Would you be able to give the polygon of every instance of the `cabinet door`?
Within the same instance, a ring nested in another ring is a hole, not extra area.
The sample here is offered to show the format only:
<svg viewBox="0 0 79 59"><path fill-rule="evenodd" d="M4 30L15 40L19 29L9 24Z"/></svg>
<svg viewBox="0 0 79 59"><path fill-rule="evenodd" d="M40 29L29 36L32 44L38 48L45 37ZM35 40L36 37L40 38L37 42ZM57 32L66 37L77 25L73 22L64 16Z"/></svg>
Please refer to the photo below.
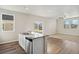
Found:
<svg viewBox="0 0 79 59"><path fill-rule="evenodd" d="M19 43L21 47L25 50L25 36L23 35L19 34Z"/></svg>
<svg viewBox="0 0 79 59"><path fill-rule="evenodd" d="M22 46L25 51L25 36L23 36L22 39Z"/></svg>
<svg viewBox="0 0 79 59"><path fill-rule="evenodd" d="M19 36L19 44L22 48L22 37L20 33Z"/></svg>

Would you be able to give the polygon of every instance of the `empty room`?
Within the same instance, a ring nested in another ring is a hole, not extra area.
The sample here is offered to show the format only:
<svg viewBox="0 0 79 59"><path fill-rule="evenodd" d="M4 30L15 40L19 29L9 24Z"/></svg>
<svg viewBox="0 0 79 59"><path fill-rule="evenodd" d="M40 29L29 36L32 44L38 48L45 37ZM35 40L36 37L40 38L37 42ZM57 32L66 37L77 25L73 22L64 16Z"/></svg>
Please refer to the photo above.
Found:
<svg viewBox="0 0 79 59"><path fill-rule="evenodd" d="M0 5L0 54L79 54L79 5Z"/></svg>

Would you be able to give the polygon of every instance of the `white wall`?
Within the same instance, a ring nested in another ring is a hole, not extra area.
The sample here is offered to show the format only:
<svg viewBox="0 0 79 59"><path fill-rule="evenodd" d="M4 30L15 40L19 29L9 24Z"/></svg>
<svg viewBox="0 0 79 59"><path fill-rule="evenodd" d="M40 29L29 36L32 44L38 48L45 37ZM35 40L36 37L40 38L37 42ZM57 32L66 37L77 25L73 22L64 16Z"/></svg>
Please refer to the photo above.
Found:
<svg viewBox="0 0 79 59"><path fill-rule="evenodd" d="M45 33L44 31L45 35L49 35L57 33L56 32L56 19L55 18L51 18L53 19L46 20L45 24L46 28L45 26Z"/></svg>
<svg viewBox="0 0 79 59"><path fill-rule="evenodd" d="M64 19L63 18L59 18L58 20L57 18L57 33L63 34L74 35L78 35L79 37L79 27L78 25L78 29L64 29Z"/></svg>
<svg viewBox="0 0 79 59"><path fill-rule="evenodd" d="M34 23L35 21L43 21L44 22L44 34L49 34L50 35L50 34L53 34L56 33L56 20L55 19L47 19L48 18L40 17L40 16L34 16L34 15L30 15L30 14L17 13L19 12L9 11L9 10L3 10L3 9L0 9L0 14L2 13L9 13L9 14L14 14L15 15L15 31L14 32L0 32L0 44L2 44L2 43L8 43L8 42L12 42L18 40L18 34L23 32L32 31L34 30ZM0 19L2 18L0 17ZM1 16L1 15L0 15Z"/></svg>

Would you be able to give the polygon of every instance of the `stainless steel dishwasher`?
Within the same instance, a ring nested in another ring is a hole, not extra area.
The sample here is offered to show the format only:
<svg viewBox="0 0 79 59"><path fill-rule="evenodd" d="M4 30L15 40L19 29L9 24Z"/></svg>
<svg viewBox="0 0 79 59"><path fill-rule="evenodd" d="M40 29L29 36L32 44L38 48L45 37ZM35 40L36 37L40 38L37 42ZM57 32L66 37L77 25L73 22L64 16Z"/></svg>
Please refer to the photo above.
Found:
<svg viewBox="0 0 79 59"><path fill-rule="evenodd" d="M25 46L25 50L27 54L32 54L33 53L32 49L33 51L32 46L32 39L31 39L27 37L24 38L26 39L25 42L26 40Z"/></svg>

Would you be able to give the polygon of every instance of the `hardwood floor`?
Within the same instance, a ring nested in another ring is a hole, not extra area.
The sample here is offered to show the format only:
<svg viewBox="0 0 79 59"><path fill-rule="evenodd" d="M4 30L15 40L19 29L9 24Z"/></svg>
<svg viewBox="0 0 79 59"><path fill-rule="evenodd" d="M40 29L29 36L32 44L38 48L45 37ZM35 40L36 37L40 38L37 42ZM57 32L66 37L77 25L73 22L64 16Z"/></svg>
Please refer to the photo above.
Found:
<svg viewBox="0 0 79 59"><path fill-rule="evenodd" d="M79 40L72 40L74 39L70 40L66 39L66 40L56 38L50 37L49 38L47 44L47 53L50 54L79 54Z"/></svg>
<svg viewBox="0 0 79 59"><path fill-rule="evenodd" d="M67 35L67 38L66 36L64 40L64 37L60 38L60 36L58 37L57 35L57 38L49 37L47 41L47 53L50 54L79 54L79 39L78 41L79 37L77 39L77 37L72 39L69 35L69 39ZM25 54L24 50L19 46L18 42L10 42L12 43L0 44L0 54ZM55 35L55 37L56 37L56 36Z"/></svg>
<svg viewBox="0 0 79 59"><path fill-rule="evenodd" d="M0 44L0 54L25 54L24 50L19 46L18 42L10 42L12 43Z"/></svg>

